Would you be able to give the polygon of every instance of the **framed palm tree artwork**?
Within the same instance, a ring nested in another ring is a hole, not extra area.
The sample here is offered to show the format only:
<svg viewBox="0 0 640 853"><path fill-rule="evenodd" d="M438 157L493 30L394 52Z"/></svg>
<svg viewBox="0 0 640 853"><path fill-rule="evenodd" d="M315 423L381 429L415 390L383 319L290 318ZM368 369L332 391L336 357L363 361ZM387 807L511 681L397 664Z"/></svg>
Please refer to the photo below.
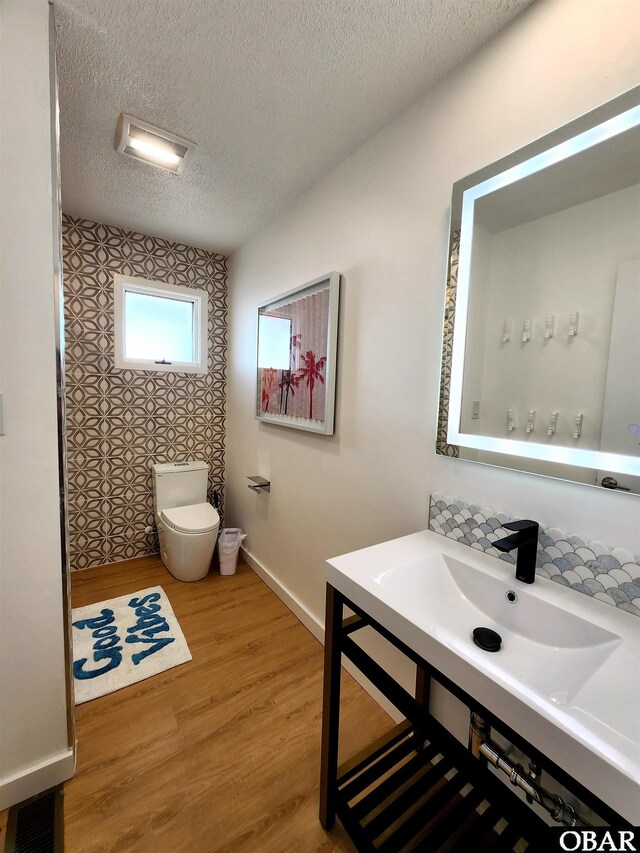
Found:
<svg viewBox="0 0 640 853"><path fill-rule="evenodd" d="M256 419L264 422L329 435L334 433L335 384L337 347L340 275L334 271L258 306Z"/></svg>

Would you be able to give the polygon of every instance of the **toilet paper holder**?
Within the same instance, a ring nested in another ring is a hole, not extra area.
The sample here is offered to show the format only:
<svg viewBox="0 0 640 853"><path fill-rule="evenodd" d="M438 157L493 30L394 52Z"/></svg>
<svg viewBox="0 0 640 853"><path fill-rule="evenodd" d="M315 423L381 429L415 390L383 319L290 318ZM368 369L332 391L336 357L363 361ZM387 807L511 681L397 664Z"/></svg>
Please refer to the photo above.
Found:
<svg viewBox="0 0 640 853"><path fill-rule="evenodd" d="M247 487L257 493L264 492L270 492L270 481L258 475L253 475L246 477L254 483L254 485L250 485Z"/></svg>

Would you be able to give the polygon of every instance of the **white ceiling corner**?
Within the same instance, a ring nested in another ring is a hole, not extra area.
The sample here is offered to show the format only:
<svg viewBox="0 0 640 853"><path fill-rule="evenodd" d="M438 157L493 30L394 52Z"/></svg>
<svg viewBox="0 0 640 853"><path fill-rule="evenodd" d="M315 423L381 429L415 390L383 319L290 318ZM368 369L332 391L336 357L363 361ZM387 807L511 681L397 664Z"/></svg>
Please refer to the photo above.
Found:
<svg viewBox="0 0 640 853"><path fill-rule="evenodd" d="M63 210L71 214L228 254L474 51L528 5L532 0L54 0L58 38ZM121 111L192 140L198 146L184 174L180 177L115 153L114 130Z"/></svg>

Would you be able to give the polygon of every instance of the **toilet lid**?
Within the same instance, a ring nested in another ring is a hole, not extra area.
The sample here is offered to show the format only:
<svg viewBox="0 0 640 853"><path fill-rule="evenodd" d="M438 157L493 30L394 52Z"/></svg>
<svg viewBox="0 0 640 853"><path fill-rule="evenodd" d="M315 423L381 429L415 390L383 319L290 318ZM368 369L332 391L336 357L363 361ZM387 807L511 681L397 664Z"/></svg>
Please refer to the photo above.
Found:
<svg viewBox="0 0 640 853"><path fill-rule="evenodd" d="M161 514L164 520L173 528L179 532L188 533L205 533L214 530L219 524L219 516L214 507L207 503L163 509Z"/></svg>

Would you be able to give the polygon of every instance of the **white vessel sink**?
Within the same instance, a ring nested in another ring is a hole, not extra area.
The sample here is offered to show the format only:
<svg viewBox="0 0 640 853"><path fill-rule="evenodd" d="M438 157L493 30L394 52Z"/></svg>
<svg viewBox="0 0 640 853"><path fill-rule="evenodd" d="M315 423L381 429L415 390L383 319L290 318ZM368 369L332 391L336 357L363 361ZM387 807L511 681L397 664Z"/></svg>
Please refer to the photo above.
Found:
<svg viewBox="0 0 640 853"><path fill-rule="evenodd" d="M466 691L633 824L640 825L640 681L637 664L640 654L640 618L539 577L531 586L515 579L515 566L433 533L426 531L332 559L327 564L327 581ZM475 645L472 634L475 627L488 627L499 633L503 642L499 652L488 652ZM515 593L516 601L510 601L506 594Z"/></svg>

